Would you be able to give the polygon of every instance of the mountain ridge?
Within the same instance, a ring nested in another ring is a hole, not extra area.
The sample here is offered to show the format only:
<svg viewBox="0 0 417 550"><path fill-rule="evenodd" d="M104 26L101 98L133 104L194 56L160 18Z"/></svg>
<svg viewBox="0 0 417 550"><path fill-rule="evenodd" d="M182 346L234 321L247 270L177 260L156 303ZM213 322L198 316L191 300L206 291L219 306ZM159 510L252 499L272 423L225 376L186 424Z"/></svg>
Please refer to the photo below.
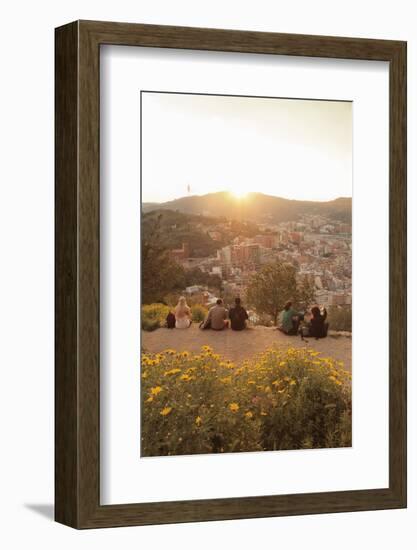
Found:
<svg viewBox="0 0 417 550"><path fill-rule="evenodd" d="M238 198L226 191L201 195L195 195L183 197L162 203L142 203L142 211L146 213L156 210L169 210L178 211L186 214L201 215L217 217L227 217L233 219L255 221L259 223L269 221L278 223L284 221L296 221L300 215L321 215L341 221L351 223L352 207L352 199L348 197L340 197L327 201L304 201L279 197L253 192L244 197Z"/></svg>

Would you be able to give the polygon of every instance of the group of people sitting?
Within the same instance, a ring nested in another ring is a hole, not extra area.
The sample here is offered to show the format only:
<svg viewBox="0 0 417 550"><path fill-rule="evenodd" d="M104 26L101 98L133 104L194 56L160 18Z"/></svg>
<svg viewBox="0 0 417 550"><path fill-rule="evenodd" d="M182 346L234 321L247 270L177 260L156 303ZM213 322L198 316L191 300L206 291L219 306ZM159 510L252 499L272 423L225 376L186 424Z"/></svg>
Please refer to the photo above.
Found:
<svg viewBox="0 0 417 550"><path fill-rule="evenodd" d="M281 312L278 330L289 336L294 335L300 335L303 340L305 337L322 338L327 336L328 328L329 324L326 322L327 312L325 308L320 308L317 306L312 307L310 312L297 312L292 306L292 302L288 301ZM234 306L228 310L225 306L221 298L217 299L216 304L211 307L204 321L200 322L200 328L221 331L230 327L232 330L239 331L245 329L249 318L248 313L241 303L241 299L237 296ZM185 297L180 297L174 312L169 312L166 319L166 324L167 328L172 328L185 329L190 327L192 323L192 314L191 309L188 305Z"/></svg>
<svg viewBox="0 0 417 550"><path fill-rule="evenodd" d="M246 309L242 307L240 298L235 298L235 305L228 310L223 304L223 300L219 298L214 306L210 308L205 320L200 323L200 329L210 329L220 331L229 328L238 331L246 328L246 322L249 318ZM186 301L185 297L181 297L174 311L168 314L166 320L166 326L169 328L177 328L181 329L190 327L192 323L192 317L191 310Z"/></svg>
<svg viewBox="0 0 417 550"><path fill-rule="evenodd" d="M292 302L289 301L285 304L284 309L281 314L281 322L278 329L285 334L290 335L295 335L300 334L301 338L308 337L312 337L317 339L326 337L327 335L329 325L326 321L327 316L327 312L324 307L321 309L317 306L312 307L310 312L298 312L292 308Z"/></svg>

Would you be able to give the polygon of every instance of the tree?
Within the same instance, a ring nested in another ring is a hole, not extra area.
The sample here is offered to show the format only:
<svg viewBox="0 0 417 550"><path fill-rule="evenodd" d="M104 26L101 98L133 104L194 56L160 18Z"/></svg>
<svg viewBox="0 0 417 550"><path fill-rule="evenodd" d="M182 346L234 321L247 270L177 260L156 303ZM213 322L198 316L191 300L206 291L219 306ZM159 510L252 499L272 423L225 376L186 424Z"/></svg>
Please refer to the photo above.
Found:
<svg viewBox="0 0 417 550"><path fill-rule="evenodd" d="M161 244L160 231L160 216L154 222L153 230L148 233L148 238L144 239L142 245L142 302L143 304L163 301L164 296L175 289L182 289L185 285L185 273L182 267L169 257L169 251Z"/></svg>
<svg viewBox="0 0 417 550"><path fill-rule="evenodd" d="M221 277L216 274L211 274L203 272L199 267L195 267L185 271L185 278L186 286L199 285L204 285L213 288L220 289L222 281Z"/></svg>
<svg viewBox="0 0 417 550"><path fill-rule="evenodd" d="M314 297L314 289L310 281L306 277L297 287L295 267L290 264L278 261L264 266L259 272L252 277L247 290L247 301L254 307L258 313L270 314L276 326L278 320L278 316L287 301L292 301L299 306L307 307L311 302Z"/></svg>
<svg viewBox="0 0 417 550"><path fill-rule="evenodd" d="M309 276L305 275L304 276L297 286L296 299L297 307L303 310L306 310L308 306L312 304L315 300L315 286L312 277L307 277Z"/></svg>
<svg viewBox="0 0 417 550"><path fill-rule="evenodd" d="M276 326L278 317L285 304L289 300L293 300L297 290L295 273L295 269L291 264L280 262L275 262L264 266L252 277L247 290L247 301L260 313L265 313L271 315Z"/></svg>

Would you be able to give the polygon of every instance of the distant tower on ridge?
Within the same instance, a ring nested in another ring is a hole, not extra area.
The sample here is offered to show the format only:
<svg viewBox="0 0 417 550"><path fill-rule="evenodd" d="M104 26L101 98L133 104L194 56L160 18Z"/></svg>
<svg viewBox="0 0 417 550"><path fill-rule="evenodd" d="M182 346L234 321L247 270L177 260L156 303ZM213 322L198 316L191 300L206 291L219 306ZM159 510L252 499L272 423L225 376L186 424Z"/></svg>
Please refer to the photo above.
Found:
<svg viewBox="0 0 417 550"><path fill-rule="evenodd" d="M189 184L187 186L187 192L189 196L191 192L191 188Z"/></svg>

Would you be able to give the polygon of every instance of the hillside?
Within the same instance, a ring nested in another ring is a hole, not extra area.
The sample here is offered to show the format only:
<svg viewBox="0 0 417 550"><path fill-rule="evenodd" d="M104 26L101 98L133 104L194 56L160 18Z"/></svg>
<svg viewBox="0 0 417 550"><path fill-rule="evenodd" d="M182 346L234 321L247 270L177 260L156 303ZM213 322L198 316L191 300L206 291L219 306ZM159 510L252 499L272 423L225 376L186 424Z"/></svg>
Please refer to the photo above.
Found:
<svg viewBox="0 0 417 550"><path fill-rule="evenodd" d="M148 240L157 236L159 245L166 249L181 248L183 241L188 244L192 255L198 257L204 257L214 254L218 248L227 244L236 236L252 237L261 232L255 223L236 221L229 224L225 218L199 216L166 209L155 209L143 214L142 223L143 239ZM209 235L210 230L216 230L219 239L215 242Z"/></svg>
<svg viewBox="0 0 417 550"><path fill-rule="evenodd" d="M156 210L170 210L192 215L199 215L221 217L239 220L247 220L259 223L271 222L276 223L297 220L300 215L321 215L338 220L350 223L351 219L352 202L351 198L339 198L331 201L323 202L290 200L258 193L250 193L246 197L238 199L228 192L219 192L199 196L197 195L185 197L159 204L151 203L142 203L142 209L144 213Z"/></svg>

